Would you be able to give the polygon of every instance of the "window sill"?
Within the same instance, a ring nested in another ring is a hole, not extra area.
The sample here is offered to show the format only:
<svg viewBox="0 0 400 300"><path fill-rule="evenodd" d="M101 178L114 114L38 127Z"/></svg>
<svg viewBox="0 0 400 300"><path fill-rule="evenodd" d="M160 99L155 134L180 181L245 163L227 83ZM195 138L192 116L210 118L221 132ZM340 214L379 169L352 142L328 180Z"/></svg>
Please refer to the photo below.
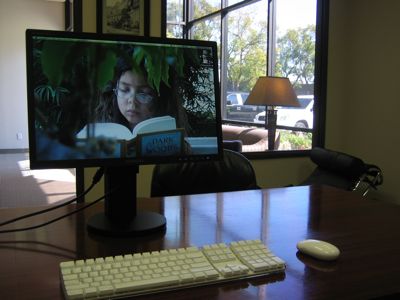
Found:
<svg viewBox="0 0 400 300"><path fill-rule="evenodd" d="M304 157L309 156L310 150L273 150L275 151L255 152L242 152L243 155L249 159L254 160L282 158Z"/></svg>
<svg viewBox="0 0 400 300"><path fill-rule="evenodd" d="M287 130L276 133L275 150L271 151L268 150L268 132L262 124L258 124L238 121L224 120L223 122L222 133L224 141L235 141L241 143L242 153L243 154L250 159L263 159L276 158L295 157L308 156L311 148L310 140L304 144L304 140L300 144L298 138L302 136L299 132L306 134L314 131L311 129L297 128L291 127L277 126L277 130ZM288 136L295 139L294 144L289 143Z"/></svg>

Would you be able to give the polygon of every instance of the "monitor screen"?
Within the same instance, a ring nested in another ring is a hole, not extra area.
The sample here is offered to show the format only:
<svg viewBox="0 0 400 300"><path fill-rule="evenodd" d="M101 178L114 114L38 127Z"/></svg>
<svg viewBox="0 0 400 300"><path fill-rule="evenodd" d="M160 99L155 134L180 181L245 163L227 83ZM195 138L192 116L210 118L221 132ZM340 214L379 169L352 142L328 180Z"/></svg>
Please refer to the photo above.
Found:
<svg viewBox="0 0 400 300"><path fill-rule="evenodd" d="M26 35L29 138L31 168L52 168L98 166L113 166L133 164L150 164L168 162L207 160L222 157L221 140L220 98L218 76L217 48L215 42L67 32L35 30L27 30Z"/></svg>
<svg viewBox="0 0 400 300"><path fill-rule="evenodd" d="M104 167L104 182L105 196L104 211L93 216L87 222L88 230L102 235L121 236L139 235L166 230L166 217L154 212L140 212L136 210L136 175L139 164L150 164L195 161L204 161L222 158L222 141L217 53L216 42L183 40L114 35L35 30L26 30L27 69L27 87L30 160L31 168L55 168Z"/></svg>

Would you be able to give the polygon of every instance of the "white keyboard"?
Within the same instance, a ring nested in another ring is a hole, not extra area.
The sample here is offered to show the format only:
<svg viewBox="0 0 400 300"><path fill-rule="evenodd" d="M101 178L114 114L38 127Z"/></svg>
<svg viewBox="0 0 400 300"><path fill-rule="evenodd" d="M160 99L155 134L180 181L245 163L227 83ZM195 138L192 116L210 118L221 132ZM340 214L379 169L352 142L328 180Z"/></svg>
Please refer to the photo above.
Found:
<svg viewBox="0 0 400 300"><path fill-rule="evenodd" d="M285 271L285 263L264 246L260 240L246 240L232 243L228 245L224 244L218 244L208 245L201 248L193 247L123 255L119 256L62 262L60 266L62 284L64 293L66 299L98 299L137 295L211 284L266 275Z"/></svg>

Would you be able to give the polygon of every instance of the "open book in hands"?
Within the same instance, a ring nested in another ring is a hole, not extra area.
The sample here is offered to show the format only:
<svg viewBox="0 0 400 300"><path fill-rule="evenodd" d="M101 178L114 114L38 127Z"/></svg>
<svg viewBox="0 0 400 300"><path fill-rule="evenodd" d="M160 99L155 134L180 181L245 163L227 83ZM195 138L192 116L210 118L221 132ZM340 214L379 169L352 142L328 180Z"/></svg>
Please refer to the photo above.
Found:
<svg viewBox="0 0 400 300"><path fill-rule="evenodd" d="M171 155L178 154L182 151L183 145L183 134L182 130L176 128L176 119L170 116L161 116L147 119L137 124L131 132L127 127L117 123L91 123L86 125L76 136L78 140L84 140L88 138L105 138L119 141L121 145L120 152L117 156L124 157L131 157L140 154L141 156L158 155ZM171 143L170 147L160 147L160 143L167 142ZM154 149L163 149L164 152L157 151ZM165 149L170 149L170 152L165 152Z"/></svg>
<svg viewBox="0 0 400 300"><path fill-rule="evenodd" d="M139 134L143 134L148 133L161 131L174 130L176 129L176 121L174 117L168 116L161 116L147 119L139 123L133 128L132 132L126 127L120 124L116 123L92 123L88 124L75 136L79 139L86 139L88 136L96 138L99 137L103 137L115 139L120 140L131 140Z"/></svg>

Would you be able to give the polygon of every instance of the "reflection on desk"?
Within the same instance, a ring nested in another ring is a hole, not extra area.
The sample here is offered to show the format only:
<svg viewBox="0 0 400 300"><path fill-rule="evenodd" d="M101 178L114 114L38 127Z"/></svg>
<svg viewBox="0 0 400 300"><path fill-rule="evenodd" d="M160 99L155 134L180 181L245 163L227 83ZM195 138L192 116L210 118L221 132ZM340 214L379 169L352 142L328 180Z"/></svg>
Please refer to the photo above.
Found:
<svg viewBox="0 0 400 300"><path fill-rule="evenodd" d="M102 210L101 204L94 206L83 212L40 229L26 232L0 235L0 288L3 299L62 299L59 276L59 262L67 260L88 258L193 246L249 239L261 239L275 254L283 259L287 265L284 278L267 277L260 280L216 285L149 296L145 299L274 299L335 299L372 298L400 293L400 215L400 207L370 199L348 192L329 187L315 186L297 187L149 199L139 199L139 208L163 213L167 219L167 230L161 234L136 238L119 239L89 236L84 223L93 214ZM337 261L327 263L314 260L297 253L296 242L309 238L325 240L338 246L342 253ZM73 210L77 205L71 205L56 212L22 221L15 228L40 223ZM4 220L35 211L40 208L0 209L0 219Z"/></svg>

